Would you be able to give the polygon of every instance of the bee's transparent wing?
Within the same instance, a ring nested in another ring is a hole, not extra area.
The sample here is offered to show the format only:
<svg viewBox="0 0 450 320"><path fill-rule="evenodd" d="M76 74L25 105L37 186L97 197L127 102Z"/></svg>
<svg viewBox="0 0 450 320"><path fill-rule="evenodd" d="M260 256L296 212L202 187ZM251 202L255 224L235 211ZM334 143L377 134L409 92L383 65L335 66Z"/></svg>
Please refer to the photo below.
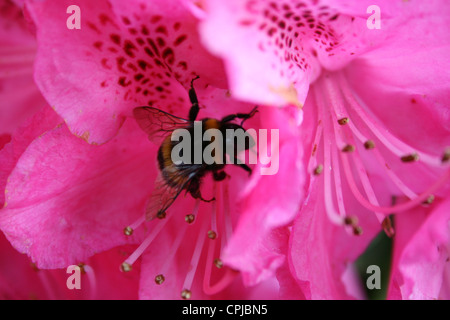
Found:
<svg viewBox="0 0 450 320"><path fill-rule="evenodd" d="M156 143L160 143L162 139L170 134L177 129L185 128L190 122L189 120L177 117L161 110L152 107L144 106L134 108L133 114L138 124L142 130L148 134L150 140Z"/></svg>
<svg viewBox="0 0 450 320"><path fill-rule="evenodd" d="M146 221L151 220L158 217L162 217L166 214L166 210L170 207L179 195L188 185L191 179L191 177L183 175L182 171L178 173L179 177L179 183L175 186L169 186L163 177L160 171L156 179L154 188L152 194L147 202L145 211Z"/></svg>

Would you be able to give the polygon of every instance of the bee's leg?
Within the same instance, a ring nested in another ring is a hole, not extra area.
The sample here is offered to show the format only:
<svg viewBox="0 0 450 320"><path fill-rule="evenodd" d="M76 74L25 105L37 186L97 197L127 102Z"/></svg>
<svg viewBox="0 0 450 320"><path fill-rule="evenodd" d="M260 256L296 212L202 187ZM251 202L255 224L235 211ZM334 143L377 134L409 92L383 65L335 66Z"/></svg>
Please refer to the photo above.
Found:
<svg viewBox="0 0 450 320"><path fill-rule="evenodd" d="M249 173L250 176L252 174L252 170L249 166L242 162L242 160L238 159L236 155L235 155L233 159L235 160L229 164L232 164L240 167Z"/></svg>
<svg viewBox="0 0 450 320"><path fill-rule="evenodd" d="M191 121L195 121L199 112L199 104L195 89L194 90L193 82L200 77L198 76L191 80L191 87L189 90L189 98L192 105L189 111L189 120Z"/></svg>
<svg viewBox="0 0 450 320"><path fill-rule="evenodd" d="M198 180L196 179L191 182L191 183L188 190L194 199L199 199L205 202L210 202L215 201L215 197L212 197L214 198L208 200L203 198L200 191L200 184Z"/></svg>
<svg viewBox="0 0 450 320"><path fill-rule="evenodd" d="M244 122L254 116L257 111L258 106L256 106L248 113L241 113L233 114L226 116L223 118L222 118L221 122L228 122L232 121L237 118L239 119L243 119L240 125L242 126Z"/></svg>
<svg viewBox="0 0 450 320"><path fill-rule="evenodd" d="M249 173L250 176L252 174L252 170L249 166L244 163L242 163L242 161L235 157L234 158L234 162L232 164L236 165L242 168Z"/></svg>
<svg viewBox="0 0 450 320"><path fill-rule="evenodd" d="M252 173L252 170L248 165L244 164L235 164L238 166L242 168L249 173L249 177Z"/></svg>
<svg viewBox="0 0 450 320"><path fill-rule="evenodd" d="M216 181L223 181L226 177L230 177L229 176L225 171L213 171L213 179Z"/></svg>

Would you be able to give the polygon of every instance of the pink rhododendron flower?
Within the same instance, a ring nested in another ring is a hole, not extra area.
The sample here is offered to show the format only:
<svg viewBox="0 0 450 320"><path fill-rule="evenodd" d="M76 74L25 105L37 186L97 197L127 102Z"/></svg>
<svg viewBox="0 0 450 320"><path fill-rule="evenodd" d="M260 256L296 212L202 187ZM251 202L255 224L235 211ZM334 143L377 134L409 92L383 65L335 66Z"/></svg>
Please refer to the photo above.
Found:
<svg viewBox="0 0 450 320"><path fill-rule="evenodd" d="M181 117L186 117L190 106L187 89L195 75L201 76L195 83L201 107L199 118L210 117L219 119L228 114L250 111L255 105L239 102L230 98L221 61L208 53L203 47L196 32L198 21L180 1L157 2L87 1L78 3L82 11L82 27L79 31L66 29L66 8L73 3L67 1L30 1L25 3L25 11L35 26L38 48L35 66L35 79L42 93L57 114L48 108L42 109L0 152L0 161L9 165L1 187L5 189L5 206L0 211L0 228L17 251L28 254L38 268L64 268L68 265L82 263L95 254L126 244L139 244L135 251L123 259L122 270L135 272L135 264L142 255L139 298L180 298L180 293L197 298L275 298L278 288L272 279L278 267L287 263L279 243L286 236L284 226L295 217L301 197L304 178L298 126L301 116L298 110L261 107L256 116L246 122L250 128L279 129L279 173L266 177L259 174L260 163L255 166L251 179L241 168L233 167L225 169L231 177L220 183L213 182L207 177L201 187L205 198L217 198L214 202L206 203L181 195L170 208L165 219L145 222L143 213L157 174L156 156L159 145L152 144L131 115L134 107L149 105ZM244 286L260 284L252 290L244 290ZM276 193L272 192L274 185L280 190Z"/></svg>
<svg viewBox="0 0 450 320"><path fill-rule="evenodd" d="M27 27L21 8L6 0L0 1L0 118L0 148L4 143L3 141L10 141L10 136L20 125L20 124L46 104L38 90L33 80L33 64L36 51L36 41L32 34Z"/></svg>
<svg viewBox="0 0 450 320"><path fill-rule="evenodd" d="M307 299L361 298L351 275L352 263L381 228L392 237L397 228L412 228L404 222L394 228L388 214L400 214L399 221L407 221L412 211L423 202L444 201L449 195L449 107L449 61L450 39L445 31L449 21L450 6L444 1L415 2L411 1L377 1L381 14L381 29L369 29L367 10L372 3L368 1L238 1L208 0L194 10L203 21L201 28L204 42L211 51L224 59L232 93L239 98L264 104L295 105L304 109L301 138L305 143L305 159L310 178L306 188L306 197L292 230L290 240L289 267L297 283L282 281L291 293L300 288ZM398 255L398 270L404 282L402 289L403 298L419 297L429 290L413 283L434 276L433 287L435 297L442 282L442 263L437 273L424 266L419 271L415 266L422 261L434 262L438 259L420 256L427 250L435 250L435 243L445 247L448 231L449 211L436 208L439 218L428 218L420 230L426 234L412 239ZM423 237L431 237L426 246L416 247Z"/></svg>

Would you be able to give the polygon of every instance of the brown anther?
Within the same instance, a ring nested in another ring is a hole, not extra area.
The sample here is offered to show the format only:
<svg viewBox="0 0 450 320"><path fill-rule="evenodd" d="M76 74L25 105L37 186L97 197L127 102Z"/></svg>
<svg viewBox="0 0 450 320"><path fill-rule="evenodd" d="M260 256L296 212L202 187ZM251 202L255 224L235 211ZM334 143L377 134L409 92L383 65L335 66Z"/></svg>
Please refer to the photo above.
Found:
<svg viewBox="0 0 450 320"><path fill-rule="evenodd" d="M155 283L158 285L160 285L164 283L165 279L164 275L162 274L158 274L155 278Z"/></svg>
<svg viewBox="0 0 450 320"><path fill-rule="evenodd" d="M191 214L189 214L185 216L185 221L189 224L193 223L195 219L195 215Z"/></svg>
<svg viewBox="0 0 450 320"><path fill-rule="evenodd" d="M364 144L364 146L366 150L370 150L375 148L375 143L371 140L367 140Z"/></svg>
<svg viewBox="0 0 450 320"><path fill-rule="evenodd" d="M125 262L123 263L122 263L120 267L121 267L121 271L126 272L130 272L132 270L132 266L129 264Z"/></svg>
<svg viewBox="0 0 450 320"><path fill-rule="evenodd" d="M316 176L321 174L323 171L323 165L318 165L314 170L314 175L316 175Z"/></svg>
<svg viewBox="0 0 450 320"><path fill-rule="evenodd" d="M160 219L164 219L166 216L166 212L164 211L159 211L157 214L157 218Z"/></svg>
<svg viewBox="0 0 450 320"><path fill-rule="evenodd" d="M84 263L80 263L79 265L78 263L78 266L80 269L81 274L86 274L85 265Z"/></svg>
<svg viewBox="0 0 450 320"><path fill-rule="evenodd" d="M130 236L132 235L134 230L129 226L127 226L123 231L125 235Z"/></svg>
<svg viewBox="0 0 450 320"><path fill-rule="evenodd" d="M355 216L348 216L344 218L344 223L349 226L357 226L358 222L358 218Z"/></svg>
<svg viewBox="0 0 450 320"><path fill-rule="evenodd" d="M363 234L363 231L361 227L359 226L354 226L353 229L353 234L357 236L359 236Z"/></svg>
<svg viewBox="0 0 450 320"><path fill-rule="evenodd" d="M38 272L36 271L40 271L40 270L35 263L30 263L31 268L35 271Z"/></svg>
<svg viewBox="0 0 450 320"><path fill-rule="evenodd" d="M223 263L221 259L217 258L214 260L214 264L218 269L219 267L219 269L223 267Z"/></svg>
<svg viewBox="0 0 450 320"><path fill-rule="evenodd" d="M430 195L427 199L422 202L423 205L429 205L433 203L435 198L435 196L434 195Z"/></svg>
<svg viewBox="0 0 450 320"><path fill-rule="evenodd" d="M395 235L395 231L392 225L392 221L390 217L386 217L382 222L382 227L388 237L391 238Z"/></svg>
<svg viewBox="0 0 450 320"><path fill-rule="evenodd" d="M345 118L342 118L337 121L339 125L345 125L349 122L349 118L347 117L343 117Z"/></svg>
<svg viewBox="0 0 450 320"><path fill-rule="evenodd" d="M344 152L345 152L349 153L354 151L355 149L356 148L352 145L349 144L345 146L342 150Z"/></svg>
<svg viewBox="0 0 450 320"><path fill-rule="evenodd" d="M441 163L446 163L450 161L450 148L448 148L444 153L444 156L443 154L441 161L443 162Z"/></svg>
<svg viewBox="0 0 450 320"><path fill-rule="evenodd" d="M419 155L416 153L415 153L401 157L401 161L406 163L410 162L414 162L419 160Z"/></svg>
<svg viewBox="0 0 450 320"><path fill-rule="evenodd" d="M209 230L208 233L208 238L212 239L216 239L217 234L216 233L215 231L211 230Z"/></svg>
<svg viewBox="0 0 450 320"><path fill-rule="evenodd" d="M186 300L191 298L192 293L191 292L190 290L186 289L184 289L181 293L181 298Z"/></svg>

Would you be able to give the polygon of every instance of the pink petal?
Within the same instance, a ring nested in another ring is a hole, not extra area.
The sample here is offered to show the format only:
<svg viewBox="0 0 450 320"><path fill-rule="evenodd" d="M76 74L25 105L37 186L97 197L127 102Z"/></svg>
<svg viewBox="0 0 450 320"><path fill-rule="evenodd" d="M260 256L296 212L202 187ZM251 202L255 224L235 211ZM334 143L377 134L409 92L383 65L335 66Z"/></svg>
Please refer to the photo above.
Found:
<svg viewBox="0 0 450 320"><path fill-rule="evenodd" d="M134 120L130 119L118 136L105 145L93 146L70 134L66 126L59 126L32 142L19 160L9 178L6 188L7 192L6 205L1 211L0 226L15 248L31 257L38 267L47 268L65 267L69 264L76 264L97 252L130 242L122 232L123 228L136 219L142 212L146 198L149 193L156 169L150 164L154 163L152 148L145 136L141 134Z"/></svg>
<svg viewBox="0 0 450 320"><path fill-rule="evenodd" d="M117 1L110 3L106 1L82 1L78 3L82 11L82 25L80 30L66 28L66 19L70 16L65 13L71 1L33 1L26 7L36 26L39 45L36 66L35 77L39 87L48 101L64 119L73 133L92 143L102 143L111 138L122 124L125 116L130 115L133 108L142 105L155 105L172 111L189 104L187 93L180 83L187 87L196 73L207 79L217 81L217 72L222 70L222 64L203 50L195 34L196 22L194 17L176 3L148 6L144 3L125 4Z"/></svg>
<svg viewBox="0 0 450 320"><path fill-rule="evenodd" d="M290 270L289 262L286 255L284 263L277 269L276 276L279 282L280 290L280 299L285 300L304 300L305 296L297 282L294 277L294 273ZM289 253L290 243L289 245L290 232L287 228L283 230L279 230L280 239L279 244L281 252Z"/></svg>
<svg viewBox="0 0 450 320"><path fill-rule="evenodd" d="M36 86L33 79L33 65L36 49L35 39L29 31L22 13L21 9L17 7L8 1L2 1L0 3L0 70L0 134L13 133L27 118L31 116L42 107L45 103Z"/></svg>
<svg viewBox="0 0 450 320"><path fill-rule="evenodd" d="M118 267L125 251L130 249L126 246L118 247L94 256L84 263L84 268L86 272L81 274L80 282L81 290L69 290L66 285L69 275L66 269L46 270L38 269L26 255L21 254L14 249L2 234L0 234L0 299L5 300L39 300L56 299L60 300L101 299L136 299L138 290L138 273L132 274L125 274L120 272Z"/></svg>
<svg viewBox="0 0 450 320"><path fill-rule="evenodd" d="M430 1L425 3L417 4L402 2L401 14L410 18L408 22L400 25L393 30L393 38L374 50L368 52L349 67L347 73L353 88L364 101L370 102L369 107L398 136L409 143L413 143L426 151L443 152L437 148L450 144L450 113L447 105L450 95L447 85L450 81L448 73L442 71L450 68L450 63L447 57L450 49L450 39L442 26L448 25L450 21L447 2L442 1ZM411 122L416 125L410 127Z"/></svg>
<svg viewBox="0 0 450 320"><path fill-rule="evenodd" d="M299 133L297 125L286 111L265 109L261 113L262 120L261 127L271 129L280 128L279 163L279 171L273 175L255 175L254 180L250 181L242 201L242 211L237 228L226 250L224 259L226 263L240 270L243 274L243 280L246 285L253 285L266 278L273 275L277 268L282 265L285 258L283 253L273 250L272 242L277 241L271 231L279 227L290 223L297 213L298 205L302 198L302 191L304 180L304 169L299 159L304 155L299 142ZM254 170L259 170L258 165Z"/></svg>
<svg viewBox="0 0 450 320"><path fill-rule="evenodd" d="M274 277L261 281L257 286L245 287L240 276L236 277L228 286L216 294L208 295L204 293L202 284L204 281L206 264L213 262L200 258L197 265L191 264L198 237L207 237L202 231L201 225L204 219L209 219L205 215L212 214L202 205L194 224L186 225L184 218L180 213L193 206L193 201L186 200L175 202L171 210L171 215L176 215L155 239L150 249L144 253L141 266L141 277L139 295L140 299L163 300L181 299L181 292L184 288L186 278L188 278L190 273L194 273L193 284L189 289L192 294L192 299L198 300L213 299L228 300L232 299L249 300L254 299L263 300L279 298L279 287ZM213 277L209 280L212 287L220 281L228 267L218 269L213 265ZM185 232L183 239L178 247L174 249L175 240L181 232ZM155 283L155 277L161 273L164 277L164 282L160 284ZM205 239L203 250L207 251L210 242L219 240ZM219 255L216 248L215 257ZM219 233L223 230L221 225Z"/></svg>
<svg viewBox="0 0 450 320"><path fill-rule="evenodd" d="M448 261L450 241L449 237L450 231L450 217L449 212L450 206L450 202L447 198L443 203L435 204L432 210L417 209L407 215L401 215L397 216L395 222L398 233L396 236L394 245L393 278L391 293L389 297L392 299L398 298L399 293L403 299L448 299L446 295L448 288L447 275L449 267Z"/></svg>
<svg viewBox="0 0 450 320"><path fill-rule="evenodd" d="M349 8L335 1L315 2L310 3L306 2L242 1L237 0L229 1L212 0L206 1L205 18L201 28L202 38L210 50L225 60L231 88L234 95L239 98L269 105L282 105L289 104L304 105L309 85L321 74L321 67L332 70L340 69L360 54L379 43L385 34L367 29L366 21L369 15L366 13L367 7L357 6L364 11L356 11L354 4ZM354 16L354 12L359 12L359 16ZM345 7L345 11L341 11Z"/></svg>
<svg viewBox="0 0 450 320"><path fill-rule="evenodd" d="M357 285L347 273L351 265L364 250L371 240L380 229L373 213L363 210L355 203L346 206L347 211L358 216L359 223L363 230L363 234L357 237L348 232L343 226L337 226L331 222L327 215L322 197L323 183L321 179L313 178L311 189L297 219L295 220L291 235L289 262L294 277L301 288L307 299L354 299L356 290L351 287ZM343 283L348 280L352 282Z"/></svg>
<svg viewBox="0 0 450 320"><path fill-rule="evenodd" d="M40 111L35 114L32 118L27 120L21 127L16 130L12 138L9 135L9 142L6 136L4 139L7 143L4 148L0 148L0 166L2 169L0 172L0 197L0 206L3 206L5 198L4 190L9 176L16 165L18 160L31 142L45 132L52 129L62 122L62 119L49 107L43 107Z"/></svg>

